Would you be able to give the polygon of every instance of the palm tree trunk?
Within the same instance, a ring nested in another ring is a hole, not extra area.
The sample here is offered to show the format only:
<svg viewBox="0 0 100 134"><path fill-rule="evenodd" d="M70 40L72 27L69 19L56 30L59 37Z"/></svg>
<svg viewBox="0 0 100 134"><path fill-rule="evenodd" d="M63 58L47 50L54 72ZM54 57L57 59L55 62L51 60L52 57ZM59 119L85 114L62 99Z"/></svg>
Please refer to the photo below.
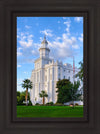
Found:
<svg viewBox="0 0 100 134"><path fill-rule="evenodd" d="M45 98L43 96L43 106L45 102Z"/></svg>
<svg viewBox="0 0 100 134"><path fill-rule="evenodd" d="M28 103L27 102L28 92L28 88L26 88L26 94L25 98L26 102L26 106Z"/></svg>

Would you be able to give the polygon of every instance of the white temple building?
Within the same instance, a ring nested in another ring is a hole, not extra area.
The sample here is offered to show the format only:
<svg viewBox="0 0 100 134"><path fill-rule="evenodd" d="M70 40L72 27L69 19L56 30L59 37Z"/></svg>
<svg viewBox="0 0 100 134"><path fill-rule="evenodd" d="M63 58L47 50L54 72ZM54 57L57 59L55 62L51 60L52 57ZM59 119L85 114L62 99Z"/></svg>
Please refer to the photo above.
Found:
<svg viewBox="0 0 100 134"><path fill-rule="evenodd" d="M49 97L45 98L45 103L50 102L56 103L57 99L57 96L56 89L57 91L56 84L59 79L69 79L72 83L75 80L77 80L77 78L73 78L73 69L72 65L67 63L66 64L62 64L64 63L58 61L54 62L54 60L50 59L49 56L50 50L48 46L48 43L45 36L44 39L41 44L41 46L39 50L40 54L40 56L39 58L35 60L34 65L35 63L35 67L33 71L32 69L31 79L29 80L31 80L33 84L33 87L30 91L30 99L33 105L37 103L43 104L42 103L42 98L39 97L39 93L43 90L45 90L47 92L48 96ZM75 67L75 74L78 73L79 70Z"/></svg>

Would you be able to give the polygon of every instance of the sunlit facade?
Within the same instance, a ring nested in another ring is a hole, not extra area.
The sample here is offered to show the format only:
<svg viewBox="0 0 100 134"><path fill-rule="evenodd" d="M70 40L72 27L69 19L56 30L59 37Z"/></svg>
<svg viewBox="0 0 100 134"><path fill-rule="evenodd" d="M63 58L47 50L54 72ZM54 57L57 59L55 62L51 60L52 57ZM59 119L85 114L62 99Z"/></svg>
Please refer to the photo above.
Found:
<svg viewBox="0 0 100 134"><path fill-rule="evenodd" d="M48 96L49 97L45 98L45 103L50 102L56 103L57 99L57 96L56 89L57 91L56 84L59 79L69 79L72 83L75 79L76 80L78 79L76 78L73 79L73 69L72 65L67 63L65 64L61 63L63 62L55 61L49 58L50 48L49 50L47 39L46 41L46 37L44 37L44 39L41 44L41 46L39 50L40 54L40 56L39 58L35 60L34 65L35 63L35 67L33 71L32 69L31 80L33 84L33 87L30 92L30 98L33 105L37 103L42 104L42 98L39 97L39 93L43 90L45 90L47 92ZM75 73L74 76L79 71L76 67L75 69Z"/></svg>

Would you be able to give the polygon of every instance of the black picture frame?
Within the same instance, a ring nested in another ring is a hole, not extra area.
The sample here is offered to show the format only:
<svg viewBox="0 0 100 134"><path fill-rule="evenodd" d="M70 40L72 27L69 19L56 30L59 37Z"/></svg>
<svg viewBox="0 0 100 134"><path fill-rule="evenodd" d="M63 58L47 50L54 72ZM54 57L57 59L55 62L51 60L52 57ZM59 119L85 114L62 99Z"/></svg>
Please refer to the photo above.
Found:
<svg viewBox="0 0 100 134"><path fill-rule="evenodd" d="M99 117L100 109L99 107L100 103L99 95L100 91L99 89L100 73L99 53L100 31L100 1L85 1L87 0L81 1L76 0L68 1L61 1L51 0L47 1L43 0L39 0L35 1L31 0L22 2L22 0L18 1L9 0L9 1L4 0L0 2L0 10L1 14L0 15L1 21L0 36L1 41L0 48L1 52L0 59L1 63L0 67L1 73L1 88L0 92L1 96L0 121L0 133L6 134L29 133L36 133L34 134L47 133L63 134L65 133L72 134L76 133L87 134L91 133L92 134L100 134L100 115ZM43 15L48 16L55 16L59 14L59 16L63 14L64 16L73 14L74 15L81 15L85 16L84 26L86 31L84 34L84 45L85 43L84 52L84 69L85 75L84 73L85 82L84 89L85 107L84 112L85 118L58 118L41 118L43 119L38 118L34 119L30 118L24 118L16 119L16 111L15 107L16 101L16 89L15 91L16 85L16 42L16 21L15 17L19 15L27 15L32 14L33 11L34 16Z"/></svg>
<svg viewBox="0 0 100 134"><path fill-rule="evenodd" d="M84 40L84 44L86 45L83 45L84 52L83 56L84 62L84 82L83 86L84 90L83 89L84 102L83 113L83 117L81 118L63 118L31 118L17 118L16 115L17 115L16 111L17 111L16 107L17 103L15 102L16 100L16 89L16 84L13 84L11 88L11 92L12 94L11 99L12 103L11 108L12 112L11 117L14 122L31 122L29 121L34 122L40 121L51 122L68 122L75 121L73 122L82 121L87 121L88 119L88 77L87 68L88 52L87 54L88 48L88 42L87 38L88 32L87 28L88 24L88 12L82 12L84 11L79 12L75 11L76 12L64 11L47 11L49 12L43 11L35 11L35 13L30 11L31 12L20 12L14 11L16 12L12 12L11 19L11 30L12 28L11 35L12 39L11 48L12 50L11 55L12 53L11 62L12 60L11 65L12 63L11 67L12 67L11 71L13 74L13 76L11 76L12 82L13 83L15 83L17 80L17 74L15 70L17 70L17 66L16 63L17 63L16 48L17 44L16 37L17 31L16 27L17 23L17 17L26 17L43 16L50 16L54 17L59 16L65 17L69 16L70 17L74 17L78 16L83 17L83 29L84 33L83 33L85 37ZM12 65L16 65L16 66L16 67ZM12 89L15 89L15 90Z"/></svg>

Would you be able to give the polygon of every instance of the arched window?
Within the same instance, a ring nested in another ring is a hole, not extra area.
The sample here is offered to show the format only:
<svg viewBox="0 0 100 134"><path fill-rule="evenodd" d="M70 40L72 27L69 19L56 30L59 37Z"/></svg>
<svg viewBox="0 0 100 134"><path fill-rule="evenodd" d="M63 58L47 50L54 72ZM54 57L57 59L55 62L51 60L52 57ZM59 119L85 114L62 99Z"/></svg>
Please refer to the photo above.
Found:
<svg viewBox="0 0 100 134"><path fill-rule="evenodd" d="M58 75L58 79L60 79L60 72Z"/></svg>

